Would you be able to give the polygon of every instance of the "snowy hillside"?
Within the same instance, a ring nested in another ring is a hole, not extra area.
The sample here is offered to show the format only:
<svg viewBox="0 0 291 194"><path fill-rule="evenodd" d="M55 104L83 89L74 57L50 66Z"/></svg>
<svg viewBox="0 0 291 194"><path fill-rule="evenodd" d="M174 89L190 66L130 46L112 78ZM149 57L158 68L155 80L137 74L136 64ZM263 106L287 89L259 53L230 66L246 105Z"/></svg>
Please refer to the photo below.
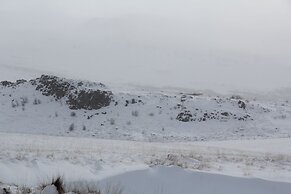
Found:
<svg viewBox="0 0 291 194"><path fill-rule="evenodd" d="M49 181L54 177L62 175L67 186L87 187L88 184L100 188L100 181L104 183L121 183L120 187L125 187L125 194L147 193L170 194L180 189L182 194L192 194L194 188L197 194L213 193L214 188L217 194L234 193L233 189L240 188L248 193L263 194L278 194L289 193L291 186L291 143L290 138L261 140L242 140L211 142L205 142L161 143L112 140L104 140L91 138L73 137L60 137L41 135L6 133L0 133L0 183L0 193L2 188L14 190L16 186L21 190L26 187L33 188ZM169 166L183 167L179 169L163 168ZM274 182L252 179L257 178L274 181ZM223 174L228 176L219 176L208 173ZM194 185L200 185L199 189ZM68 187L67 191L72 191ZM146 190L142 191L146 186ZM289 183L284 184L279 182Z"/></svg>
<svg viewBox="0 0 291 194"><path fill-rule="evenodd" d="M125 88L111 88L103 84L76 80L70 80L53 76L44 75L39 78L27 81L22 79L15 82L2 81L0 85L0 131L5 132L31 133L52 135L85 136L99 138L147 141L196 141L242 139L281 137L291 137L291 105L288 101L280 102L260 102L253 99L245 99L239 96L220 97L216 96L208 96L200 93L153 91L143 88L131 92Z"/></svg>
<svg viewBox="0 0 291 194"><path fill-rule="evenodd" d="M291 0L243 0L227 1L205 0L125 0L121 1L109 0L26 0L0 1L0 194L290 194L291 188L291 27Z"/></svg>
<svg viewBox="0 0 291 194"><path fill-rule="evenodd" d="M291 125L291 104L287 101L262 101L237 95L221 96L204 94L196 91L164 90L145 88L107 86L101 83L67 79L54 76L44 75L31 80L4 81L0 82L0 193L43 192L56 193L56 188L51 185L41 189L39 185L48 182L54 177L63 175L67 192L74 190L74 184L79 190L90 185L104 190L106 182L116 183L121 182L125 194L145 192L172 193L179 189L183 194L192 193L193 181L198 185L206 185L199 188L196 193L211 193L214 189L219 193L233 192L236 188L241 188L242 192L266 194L266 184L270 187L267 194L289 193L291 179L290 175L291 153L290 147ZM210 179L216 184L211 187L206 186ZM270 180L245 179L250 177ZM214 175L206 173L224 174L229 176ZM176 183L178 175L181 181ZM246 187L251 183L255 187ZM235 187L225 187L231 184ZM236 176L241 178L227 177Z"/></svg>

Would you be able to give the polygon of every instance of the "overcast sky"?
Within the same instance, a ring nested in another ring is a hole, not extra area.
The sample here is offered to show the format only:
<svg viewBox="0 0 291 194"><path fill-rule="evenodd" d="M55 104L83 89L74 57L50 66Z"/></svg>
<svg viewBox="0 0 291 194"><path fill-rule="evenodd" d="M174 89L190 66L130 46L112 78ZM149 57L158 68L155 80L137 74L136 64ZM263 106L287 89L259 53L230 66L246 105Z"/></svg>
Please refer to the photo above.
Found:
<svg viewBox="0 0 291 194"><path fill-rule="evenodd" d="M155 86L167 86L199 89L226 90L232 89L247 90L267 90L285 87L291 87L291 1L287 0L78 0L0 0L0 66L11 67L22 67L52 72L66 76L109 83L126 83Z"/></svg>

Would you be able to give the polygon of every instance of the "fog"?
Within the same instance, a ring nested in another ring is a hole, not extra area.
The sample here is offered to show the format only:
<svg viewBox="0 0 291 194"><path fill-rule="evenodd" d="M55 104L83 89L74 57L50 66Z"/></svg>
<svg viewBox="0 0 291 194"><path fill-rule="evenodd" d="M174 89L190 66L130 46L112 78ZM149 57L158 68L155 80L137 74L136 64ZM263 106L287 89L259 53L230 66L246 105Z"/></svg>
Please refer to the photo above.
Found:
<svg viewBox="0 0 291 194"><path fill-rule="evenodd" d="M110 83L145 85L162 87L166 86L199 89L209 89L217 91L240 90L270 90L287 87L291 87L291 2L286 0L138 0L43 0L0 0L0 65L2 72L9 67L14 68L18 67L53 73L70 77Z"/></svg>

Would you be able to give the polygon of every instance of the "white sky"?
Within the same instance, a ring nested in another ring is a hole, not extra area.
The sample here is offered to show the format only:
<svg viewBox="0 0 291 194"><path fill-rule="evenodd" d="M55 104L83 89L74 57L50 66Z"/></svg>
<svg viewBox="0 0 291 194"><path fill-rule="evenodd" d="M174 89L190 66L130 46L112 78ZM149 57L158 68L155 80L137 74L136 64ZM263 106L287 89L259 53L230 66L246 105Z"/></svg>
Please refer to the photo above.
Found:
<svg viewBox="0 0 291 194"><path fill-rule="evenodd" d="M118 83L126 83L156 86L166 86L223 91L232 89L247 90L268 90L291 86L291 1L285 0L118 0L0 0L0 67L23 67L52 72L66 76L105 82Z"/></svg>

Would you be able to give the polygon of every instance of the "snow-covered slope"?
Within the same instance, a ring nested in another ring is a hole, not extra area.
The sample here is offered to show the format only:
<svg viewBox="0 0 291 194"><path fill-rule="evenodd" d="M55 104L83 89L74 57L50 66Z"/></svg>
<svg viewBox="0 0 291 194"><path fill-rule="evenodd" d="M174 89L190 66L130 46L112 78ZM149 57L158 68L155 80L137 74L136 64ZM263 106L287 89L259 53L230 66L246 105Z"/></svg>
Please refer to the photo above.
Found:
<svg viewBox="0 0 291 194"><path fill-rule="evenodd" d="M31 133L55 135L82 136L88 136L101 138L148 141L193 141L239 139L279 137L291 137L291 106L288 101L276 102L260 102L253 99L244 99L238 96L221 97L204 95L200 93L153 91L143 88L135 90L129 90L125 88L111 88L100 83L72 80L44 75L39 78L30 81L20 80L14 83L10 82L0 82L0 131L5 132Z"/></svg>
<svg viewBox="0 0 291 194"><path fill-rule="evenodd" d="M33 187L49 180L53 177L60 175L64 177L65 181L68 183L80 182L85 183L95 183L103 179L129 171L140 170L162 165L165 166L179 166L192 171L201 171L247 178L247 177L264 179L282 182L291 182L291 142L289 138L270 140L244 140L209 142L186 142L180 143L172 142L168 143L148 142L123 141L117 140L104 140L91 138L73 137L59 137L43 135L17 134L0 133L0 182L8 184L24 185ZM137 176L137 181L141 180L142 177ZM176 184L182 187L184 183ZM167 181L165 178L160 181ZM128 186L127 182L124 186Z"/></svg>
<svg viewBox="0 0 291 194"><path fill-rule="evenodd" d="M96 183L102 179L109 180L116 180L133 175L140 181L146 179L154 166L178 166L195 171L201 171L243 177L261 178L270 180L290 182L290 167L291 105L287 100L267 101L260 101L248 97L207 95L202 93L189 91L184 92L172 90L159 90L150 88L120 87L105 86L101 83L67 79L53 76L44 75L38 78L27 81L22 79L15 82L4 81L0 83L0 183L0 188L10 188L15 192L22 188L13 185L26 185L33 188L46 180L58 175L63 175L68 184L81 182L86 184L91 182ZM172 174L172 169L162 168L155 170L162 183L168 184L164 172ZM258 180L237 179L239 186L243 182L257 184ZM183 170L174 170L172 176L183 171L181 179L189 177ZM203 176L209 181L213 175L197 174L190 177ZM138 171L109 178L122 173L141 169L149 169L144 171ZM249 191L264 190L264 186L257 186ZM122 184L128 189L133 189L126 180ZM232 177L217 177L219 179L234 181ZM186 181L177 186L183 188L188 186ZM282 184L269 182L275 186ZM290 187L289 183L286 188Z"/></svg>

